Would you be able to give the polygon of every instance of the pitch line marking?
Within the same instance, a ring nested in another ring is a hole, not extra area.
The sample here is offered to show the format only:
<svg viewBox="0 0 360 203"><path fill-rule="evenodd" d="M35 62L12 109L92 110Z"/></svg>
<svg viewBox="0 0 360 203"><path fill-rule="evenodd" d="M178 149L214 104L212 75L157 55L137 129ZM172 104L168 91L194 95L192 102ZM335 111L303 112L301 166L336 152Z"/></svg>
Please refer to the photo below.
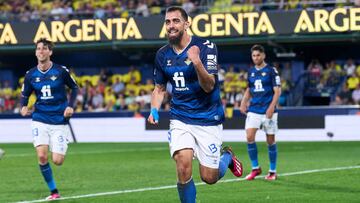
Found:
<svg viewBox="0 0 360 203"><path fill-rule="evenodd" d="M167 186L151 187L135 189L124 190L108 192L97 193L82 195L72 196L60 198L56 200L63 200L76 199L93 197L102 196L115 195L119 194L132 193L148 191L153 191L160 190L177 188L177 186L175 185L169 185ZM360 169L360 166L348 166L346 167L327 168L321 169L308 170L302 171L285 173L277 175L280 177L299 175L308 174L322 172L337 171L341 170ZM217 183L221 183L236 182L243 181L246 179L244 178L237 178L235 179L231 179L221 180ZM35 200L27 201L15 202L18 203L33 203L42 202L46 202L49 200L40 199L42 200ZM195 185L204 185L207 183L200 182L199 183L195 183ZM258 176L257 179L260 178L264 178L264 176Z"/></svg>

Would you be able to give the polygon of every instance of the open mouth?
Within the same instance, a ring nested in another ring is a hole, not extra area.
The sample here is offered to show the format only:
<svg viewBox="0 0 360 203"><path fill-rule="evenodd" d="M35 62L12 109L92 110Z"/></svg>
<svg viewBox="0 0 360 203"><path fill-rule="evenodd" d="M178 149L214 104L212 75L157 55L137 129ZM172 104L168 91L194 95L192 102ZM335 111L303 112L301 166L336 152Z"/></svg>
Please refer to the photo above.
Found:
<svg viewBox="0 0 360 203"><path fill-rule="evenodd" d="M169 31L168 32L169 37L170 35L174 35L179 32L178 31L178 30L173 29Z"/></svg>

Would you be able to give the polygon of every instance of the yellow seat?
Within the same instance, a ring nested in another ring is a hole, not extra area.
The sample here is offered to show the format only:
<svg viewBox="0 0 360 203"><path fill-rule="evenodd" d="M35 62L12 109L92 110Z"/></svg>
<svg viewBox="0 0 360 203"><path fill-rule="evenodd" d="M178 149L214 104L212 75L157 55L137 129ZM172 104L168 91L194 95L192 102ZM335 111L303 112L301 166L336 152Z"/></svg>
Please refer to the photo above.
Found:
<svg viewBox="0 0 360 203"><path fill-rule="evenodd" d="M156 15L161 13L161 7L155 6L150 8L150 12L152 15Z"/></svg>

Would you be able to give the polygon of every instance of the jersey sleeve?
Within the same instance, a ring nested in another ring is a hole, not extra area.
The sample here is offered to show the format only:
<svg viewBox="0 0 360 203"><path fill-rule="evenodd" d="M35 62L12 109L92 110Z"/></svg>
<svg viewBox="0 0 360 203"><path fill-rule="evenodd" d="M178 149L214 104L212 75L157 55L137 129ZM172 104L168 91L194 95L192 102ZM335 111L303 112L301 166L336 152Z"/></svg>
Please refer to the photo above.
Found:
<svg viewBox="0 0 360 203"><path fill-rule="evenodd" d="M154 80L155 84L160 84L165 85L167 83L167 79L161 67L162 62L162 58L158 51L158 53L156 55L155 59L153 72Z"/></svg>
<svg viewBox="0 0 360 203"><path fill-rule="evenodd" d="M26 75L25 74L24 82L22 86L21 95L21 106L27 106L29 99L30 96L33 91L33 88L31 84L31 79L28 71Z"/></svg>
<svg viewBox="0 0 360 203"><path fill-rule="evenodd" d="M65 67L63 65L64 70L62 76L63 74L64 83L71 89L71 93L70 98L68 105L70 107L74 107L77 94L78 88L78 86L76 82L72 76L70 74L69 70Z"/></svg>
<svg viewBox="0 0 360 203"><path fill-rule="evenodd" d="M278 72L276 68L274 66L271 71L272 72L271 76L272 74L272 86L275 87L280 87L281 85L281 80Z"/></svg>
<svg viewBox="0 0 360 203"><path fill-rule="evenodd" d="M201 60L205 68L209 74L218 74L218 66L217 59L218 57L217 48L215 44L207 40L203 45L204 47L200 54Z"/></svg>

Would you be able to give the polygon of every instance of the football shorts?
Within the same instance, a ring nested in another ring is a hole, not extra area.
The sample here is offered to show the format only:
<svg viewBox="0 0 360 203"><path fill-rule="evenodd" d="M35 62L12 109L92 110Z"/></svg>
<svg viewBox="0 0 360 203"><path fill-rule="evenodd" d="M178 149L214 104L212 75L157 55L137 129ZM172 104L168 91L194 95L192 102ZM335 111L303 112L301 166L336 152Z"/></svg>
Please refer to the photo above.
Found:
<svg viewBox="0 0 360 203"><path fill-rule="evenodd" d="M48 145L51 152L60 154L65 155L68 147L68 137L70 134L70 129L68 125L54 125L42 123L43 122L32 121L32 131L34 148L35 147L42 145Z"/></svg>
<svg viewBox="0 0 360 203"><path fill-rule="evenodd" d="M168 133L168 138L171 156L173 157L174 153L177 151L188 148L193 149L194 153L194 157L198 159L201 165L211 168L217 169L219 166L221 146L222 146L222 131L223 127L222 125L210 126L203 126L187 124L182 122L178 120L170 120L170 129Z"/></svg>
<svg viewBox="0 0 360 203"><path fill-rule="evenodd" d="M245 124L245 129L253 128L262 129L267 134L274 135L277 133L278 129L278 113L274 113L271 119L266 118L266 114L259 114L251 112L248 112Z"/></svg>

